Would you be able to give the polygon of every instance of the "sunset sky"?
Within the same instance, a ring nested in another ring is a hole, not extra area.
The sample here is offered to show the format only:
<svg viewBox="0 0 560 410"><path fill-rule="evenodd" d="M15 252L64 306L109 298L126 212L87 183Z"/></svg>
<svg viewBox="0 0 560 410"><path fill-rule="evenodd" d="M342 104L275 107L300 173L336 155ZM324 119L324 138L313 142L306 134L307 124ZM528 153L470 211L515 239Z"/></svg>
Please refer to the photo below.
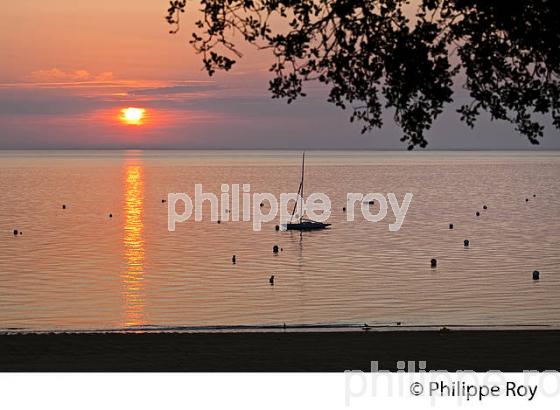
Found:
<svg viewBox="0 0 560 410"><path fill-rule="evenodd" d="M191 148L258 149L274 148L295 149L303 148L326 149L404 149L405 145L399 141L400 132L387 112L384 129L361 135L359 125L351 125L348 120L350 113L339 110L326 102L325 90L315 84L308 84L308 97L291 105L269 98L268 87L270 56L264 52L248 51L233 71L210 78L202 70L201 60L188 44L193 25L196 3L191 3L179 33L171 36L165 18L168 0L17 0L3 3L0 31L0 149L17 148ZM483 116L474 131L459 122L459 115L449 109L435 124L428 137L432 149L530 149L534 148L508 124L492 123ZM537 149L560 149L558 134L548 125L543 144ZM142 120L125 121L122 110L128 107L144 108ZM455 95L457 107L467 97L463 91Z"/></svg>

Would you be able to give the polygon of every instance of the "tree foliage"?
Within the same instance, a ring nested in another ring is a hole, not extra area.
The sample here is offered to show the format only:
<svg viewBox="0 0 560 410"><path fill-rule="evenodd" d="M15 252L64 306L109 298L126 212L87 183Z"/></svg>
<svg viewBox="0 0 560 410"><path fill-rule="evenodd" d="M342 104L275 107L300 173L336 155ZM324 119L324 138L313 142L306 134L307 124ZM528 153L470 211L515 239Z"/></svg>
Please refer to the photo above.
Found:
<svg viewBox="0 0 560 410"><path fill-rule="evenodd" d="M544 114L552 116L554 126L560 130L560 6L557 0L535 0L531 1L419 0L417 10L410 12L411 5L405 0L200 0L201 19L197 22L190 42L201 55L205 70L211 75L218 70L229 70L242 55L236 42L240 39L261 49L268 49L275 58L269 70L274 74L269 87L273 98L285 98L290 102L305 95L303 86L306 81L318 81L327 85L329 92L328 100L341 108L352 109L351 121L362 121L363 133L382 126L382 112L384 108L393 109L396 123L403 129L402 141L411 149L428 145L424 135L446 105L452 102L454 83L461 80L472 101L458 109L462 120L472 127L482 111L488 112L491 118L508 121L533 144L538 144L544 129L538 118ZM186 0L171 0L167 20L175 32L180 28L180 16L191 3Z"/></svg>

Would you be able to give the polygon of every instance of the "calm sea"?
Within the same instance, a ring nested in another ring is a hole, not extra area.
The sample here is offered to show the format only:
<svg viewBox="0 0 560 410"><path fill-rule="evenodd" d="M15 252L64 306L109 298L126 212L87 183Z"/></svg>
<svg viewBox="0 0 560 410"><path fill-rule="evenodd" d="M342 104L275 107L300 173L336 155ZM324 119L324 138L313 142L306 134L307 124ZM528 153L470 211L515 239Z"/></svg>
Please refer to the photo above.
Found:
<svg viewBox="0 0 560 410"><path fill-rule="evenodd" d="M217 326L318 325L347 325L362 324L390 326L457 325L479 326L560 325L560 152L426 152L422 153L360 152L307 152L306 193L325 192L332 200L331 230L304 233L275 231L276 220L255 233L250 222L184 222L173 232L167 231L167 204L161 202L169 192L193 193L195 183L202 183L205 191L219 193L221 184L251 184L252 192L296 192L300 181L301 152L113 151L0 151L0 330L50 331L55 330L182 329ZM348 192L394 192L400 202L407 191L415 195L399 232L390 232L387 224L395 222L391 211L383 222L369 223L360 215L349 223L343 210ZM532 281L532 271L540 270L540 281ZM438 258L437 269L430 268L431 258ZM284 250L275 255L271 250L275 244ZM273 287L268 280L273 273L276 279ZM470 241L468 249L463 246L464 238ZM230 261L233 254L238 258L235 265ZM14 237L13 229L24 232Z"/></svg>

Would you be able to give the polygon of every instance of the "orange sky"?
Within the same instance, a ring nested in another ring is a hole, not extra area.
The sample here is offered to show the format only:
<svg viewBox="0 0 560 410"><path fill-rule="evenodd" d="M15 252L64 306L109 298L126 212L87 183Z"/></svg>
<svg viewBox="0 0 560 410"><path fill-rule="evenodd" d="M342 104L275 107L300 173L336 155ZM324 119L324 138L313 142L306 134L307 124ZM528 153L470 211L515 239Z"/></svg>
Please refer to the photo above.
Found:
<svg viewBox="0 0 560 410"><path fill-rule="evenodd" d="M164 19L165 1L112 0L50 0L46 1L30 0L19 0L3 5L2 39L0 45L1 53L9 58L0 69L0 77L3 81L23 78L33 71L57 68L67 71L84 69L93 73L112 72L122 78L175 78L190 69L194 71L196 63L184 45L184 38L169 35Z"/></svg>
<svg viewBox="0 0 560 410"><path fill-rule="evenodd" d="M244 56L230 73L221 73L210 79L203 70L200 57L196 55L188 43L196 15L197 1L190 2L179 33L171 36L165 18L168 0L16 0L2 4L2 24L0 28L0 54L3 60L0 66L0 148L295 148L382 148L404 149L399 141L400 131L392 125L390 112L386 117L387 126L373 134L361 135L359 125L348 123L349 114L327 104L325 90L309 84L310 97L291 105L270 98L268 87L270 55L243 46ZM482 148L499 146L506 137L510 148L531 148L524 139L512 134L511 128L505 124L480 127L474 131L462 126L456 140L450 139L449 130L457 134L457 115L451 112L435 125L430 140L432 148ZM125 127L118 119L121 108L130 106L145 108L151 119L140 127ZM488 139L489 134L501 136L497 139Z"/></svg>
<svg viewBox="0 0 560 410"><path fill-rule="evenodd" d="M164 19L168 0L17 0L2 6L3 23L1 29L0 50L7 58L0 68L0 81L8 81L24 78L33 71L57 68L67 72L82 69L93 73L112 72L118 78L135 79L177 80L189 75L189 79L207 78L201 71L200 61L187 43L190 36L188 31L197 14L197 2L191 2L187 13L183 15L183 30L176 35L169 35L169 27ZM250 52L241 63L241 70L267 69L267 65L262 62L262 56L250 56Z"/></svg>

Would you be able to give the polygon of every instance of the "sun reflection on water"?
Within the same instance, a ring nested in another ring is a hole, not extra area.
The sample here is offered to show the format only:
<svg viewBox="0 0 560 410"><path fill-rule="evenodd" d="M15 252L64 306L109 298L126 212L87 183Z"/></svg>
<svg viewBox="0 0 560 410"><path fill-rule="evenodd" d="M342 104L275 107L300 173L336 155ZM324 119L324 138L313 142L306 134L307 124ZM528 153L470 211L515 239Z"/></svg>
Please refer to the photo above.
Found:
<svg viewBox="0 0 560 410"><path fill-rule="evenodd" d="M143 212L144 186L142 165L134 164L128 164L125 169L124 190L125 194L124 201L124 236L123 240L126 269L123 275L125 312L124 325L128 327L138 326L145 323L144 311L145 305L144 260L145 254L143 234L144 229Z"/></svg>

